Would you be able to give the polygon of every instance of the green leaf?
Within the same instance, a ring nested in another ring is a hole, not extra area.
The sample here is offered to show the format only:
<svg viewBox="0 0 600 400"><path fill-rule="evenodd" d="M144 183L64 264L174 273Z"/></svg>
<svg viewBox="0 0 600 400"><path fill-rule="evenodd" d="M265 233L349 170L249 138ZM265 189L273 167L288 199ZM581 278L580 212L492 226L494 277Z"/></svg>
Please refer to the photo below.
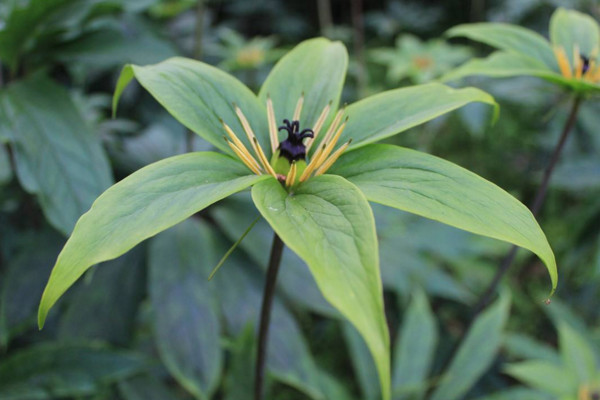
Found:
<svg viewBox="0 0 600 400"><path fill-rule="evenodd" d="M289 194L276 179L265 180L254 186L252 192L253 199L260 212L286 244L306 262L325 298L345 316L359 331L367 343L378 370L383 398L387 400L390 396L389 337L383 308L382 287L380 278L377 242L373 215L366 199L356 187L340 177L326 175L312 178Z"/></svg>
<svg viewBox="0 0 600 400"><path fill-rule="evenodd" d="M238 105L248 120L264 151L269 158L270 149L266 109L249 89L234 77L214 67L198 61L182 58L172 58L158 64L146 66L128 65L124 67L116 87L113 99L113 114L117 107L118 101L124 89L134 77L173 117L216 147L228 153L233 153L223 138L226 133L219 119L228 124L248 149L252 148L235 113L234 103Z"/></svg>
<svg viewBox="0 0 600 400"><path fill-rule="evenodd" d="M10 159L10 155L5 147L0 140L0 186L6 184L12 179L13 173Z"/></svg>
<svg viewBox="0 0 600 400"><path fill-rule="evenodd" d="M348 62L348 56L345 46L339 42L333 42L323 38L317 38L302 42L280 60L274 67L261 88L259 97L264 103L269 95L273 102L275 116L278 123L286 118L291 120L298 100L304 92L305 96L304 103L300 121L301 128L312 128L324 107L332 100L332 111L330 111L330 119L337 107L345 78Z"/></svg>
<svg viewBox="0 0 600 400"><path fill-rule="evenodd" d="M97 263L115 258L127 251L143 240L168 228L221 199L244 189L265 178L266 176L248 175L248 171L244 165L226 156L215 153L206 152L187 154L166 159L150 165L138 171L111 187L96 200L90 210L80 218L70 238L59 256L42 297L38 314L38 324L42 327L48 311L61 295L91 266Z"/></svg>
<svg viewBox="0 0 600 400"><path fill-rule="evenodd" d="M122 352L116 352L99 346L85 345L70 345L42 344L29 347L3 360L0 364L0 398L15 400L50 399L86 396L93 394L102 387L137 373L145 366L144 360L135 354Z"/></svg>
<svg viewBox="0 0 600 400"><path fill-rule="evenodd" d="M112 183L110 167L99 139L88 126L67 92L60 86L42 76L35 77L10 85L2 94L0 98L6 117L0 124L5 124L11 133L17 176L26 190L37 195L43 210L50 223L66 235L71 232L76 221L90 206L95 198Z"/></svg>
<svg viewBox="0 0 600 400"><path fill-rule="evenodd" d="M556 400L556 398L545 393L534 390L524 388L520 387L511 387L511 388L503 390L502 391L476 398L475 400Z"/></svg>
<svg viewBox="0 0 600 400"><path fill-rule="evenodd" d="M557 283L556 264L553 253L542 230L529 210L523 204L499 187L475 174L452 163L431 155L391 145L377 144L344 154L331 169L330 173L343 176L358 186L365 194L369 200L435 220L467 231L505 241L530 250L538 255L545 263L550 275L553 291Z"/></svg>
<svg viewBox="0 0 600 400"><path fill-rule="evenodd" d="M438 337L436 322L425 293L420 290L415 290L411 303L404 318L396 341L397 345L394 355L393 374L393 384L394 392L403 387L413 387L417 389L408 398L416 400L423 397L426 382L433 359Z"/></svg>
<svg viewBox="0 0 600 400"><path fill-rule="evenodd" d="M44 23L63 11L66 6L76 1L74 0L31 0L27 2L14 3L0 28L0 60L8 66L15 73L21 56L32 47L32 42L36 36L46 33L43 28Z"/></svg>
<svg viewBox="0 0 600 400"><path fill-rule="evenodd" d="M140 375L124 381L119 382L118 387L119 393L124 400L173 400L180 399L181 397L172 392L166 384L154 377L149 375Z"/></svg>
<svg viewBox="0 0 600 400"><path fill-rule="evenodd" d="M456 89L437 83L427 84L387 91L367 98L352 104L347 109L347 114L349 118L347 126L343 133L339 143L343 143L349 139L354 140L349 148L356 148L389 137L461 107L472 102L483 102L494 106L495 110L494 121L498 111L498 105L490 95L478 89L472 88Z"/></svg>
<svg viewBox="0 0 600 400"><path fill-rule="evenodd" d="M561 356L567 369L576 375L579 381L584 383L593 381L596 375L596 353L594 349L586 339L575 330L572 326L565 322L560 322L558 326L560 349Z"/></svg>
<svg viewBox="0 0 600 400"><path fill-rule="evenodd" d="M124 346L130 343L133 336L139 303L144 297L145 262L142 250L138 248L114 260L101 264L82 280L76 283L63 313L58 323L58 336L60 340L69 342L100 341ZM55 259L55 255L48 264L48 269ZM44 281L49 274L45 273L41 277Z"/></svg>
<svg viewBox="0 0 600 400"><path fill-rule="evenodd" d="M572 67L574 64L574 49L576 45L582 55L589 57L600 50L600 29L597 22L590 16L574 10L569 10L562 8L558 8L553 14L550 20L550 37L553 46L559 46L564 49Z"/></svg>
<svg viewBox="0 0 600 400"><path fill-rule="evenodd" d="M509 314L510 298L504 295L476 319L444 374L440 384L432 395L431 400L456 400L465 395L490 366L494 360L502 340L502 332Z"/></svg>
<svg viewBox="0 0 600 400"><path fill-rule="evenodd" d="M323 398L319 384L319 378L316 373L317 367L302 333L296 321L277 296L274 302L269 330L269 339L267 351L267 368L270 374L277 380L298 389L314 400ZM238 335L251 324L254 332L260 316L259 314L262 300L262 291L264 284L264 275L255 269L253 264L248 262L248 257L235 251L230 257L227 273L217 274L210 282L218 298L218 302L221 306L228 333L232 335ZM216 250L219 254L227 249L228 243L218 239ZM288 265L282 263L282 273Z"/></svg>
<svg viewBox="0 0 600 400"><path fill-rule="evenodd" d="M578 384L575 375L570 370L552 363L545 361L532 360L508 365L505 369L505 373L533 388L538 389L556 396L567 396L577 394Z"/></svg>
<svg viewBox="0 0 600 400"><path fill-rule="evenodd" d="M549 43L545 38L534 31L515 25L503 23L476 23L472 24L464 24L456 26L447 31L446 35L450 37L464 37L487 44L501 50L527 57L543 63L548 68L556 68L557 64L553 51Z"/></svg>
<svg viewBox="0 0 600 400"><path fill-rule="evenodd" d="M352 363L354 374L361 390L363 400L374 400L381 398L377 375L377 369L373 362L373 359L365 342L353 325L349 323L343 323L342 326L344 336Z"/></svg>
<svg viewBox="0 0 600 400"><path fill-rule="evenodd" d="M223 353L220 346L220 332L219 309L214 290L206 278L216 257L211 235L208 227L191 218L153 238L149 250L149 286L150 298L154 313L154 327L156 344L162 361L174 378L198 399L209 399L218 385L223 365Z"/></svg>

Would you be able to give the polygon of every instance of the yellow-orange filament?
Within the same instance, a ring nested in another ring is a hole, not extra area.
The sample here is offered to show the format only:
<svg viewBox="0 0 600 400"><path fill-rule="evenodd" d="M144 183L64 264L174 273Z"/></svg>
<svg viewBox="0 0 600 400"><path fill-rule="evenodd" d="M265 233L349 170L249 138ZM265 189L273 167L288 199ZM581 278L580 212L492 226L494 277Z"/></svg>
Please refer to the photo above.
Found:
<svg viewBox="0 0 600 400"><path fill-rule="evenodd" d="M351 139L349 141L345 143L339 148L316 170L315 175L316 176L318 176L324 174L337 160L351 143Z"/></svg>
<svg viewBox="0 0 600 400"><path fill-rule="evenodd" d="M278 134L275 115L272 101L269 96L267 99L267 113L269 129L270 138L272 153L275 153L279 145Z"/></svg>
<svg viewBox="0 0 600 400"><path fill-rule="evenodd" d="M300 120L300 117L304 101L304 93L302 93L296 105L295 112L294 110L293 120Z"/></svg>
<svg viewBox="0 0 600 400"><path fill-rule="evenodd" d="M308 138L305 143L307 154L318 135L329 113L331 106L332 102L330 101L324 108L321 113L317 120L313 129L314 137L312 138Z"/></svg>
<svg viewBox="0 0 600 400"><path fill-rule="evenodd" d="M567 78L571 78L572 77L572 73L568 58L567 57L565 51L562 47L555 47L554 50L555 55L562 75Z"/></svg>
<svg viewBox="0 0 600 400"><path fill-rule="evenodd" d="M255 160L253 160L249 154L245 153L236 146L235 144L228 140L226 140L229 146L245 165L253 172L257 175L262 175L258 165Z"/></svg>
<svg viewBox="0 0 600 400"><path fill-rule="evenodd" d="M286 178L285 185L289 187L294 185L297 171L296 161L293 161L289 170Z"/></svg>

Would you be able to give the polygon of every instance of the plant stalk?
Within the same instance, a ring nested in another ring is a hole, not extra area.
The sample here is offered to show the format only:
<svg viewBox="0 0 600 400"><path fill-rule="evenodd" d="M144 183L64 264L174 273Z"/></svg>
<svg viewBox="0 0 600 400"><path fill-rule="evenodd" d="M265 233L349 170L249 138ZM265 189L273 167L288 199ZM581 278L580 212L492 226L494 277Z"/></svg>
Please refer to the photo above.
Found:
<svg viewBox="0 0 600 400"><path fill-rule="evenodd" d="M536 194L530 209L533 215L537 218L545 199L549 183L553 172L559 159L565 144L575 124L582 98L578 96L574 100L568 117L550 160L544 172L542 182ZM487 288L483 293L474 308L474 313L473 320L477 317L482 310L489 304L495 292L503 277L509 269L515 258L519 247L514 245L503 259L495 275Z"/></svg>
<svg viewBox="0 0 600 400"><path fill-rule="evenodd" d="M274 234L263 295L263 299L261 309L258 343L258 348L255 369L254 400L262 400L264 381L264 374L267 352L267 345L272 305L275 292L276 282L283 251L284 245L280 237L275 232Z"/></svg>
<svg viewBox="0 0 600 400"><path fill-rule="evenodd" d="M202 57L203 48L202 46L204 26L205 4L205 0L198 0L196 7L194 38L193 44L192 55L193 58L200 61ZM193 142L196 134L189 129L186 132L186 142L185 151L189 153L193 151Z"/></svg>

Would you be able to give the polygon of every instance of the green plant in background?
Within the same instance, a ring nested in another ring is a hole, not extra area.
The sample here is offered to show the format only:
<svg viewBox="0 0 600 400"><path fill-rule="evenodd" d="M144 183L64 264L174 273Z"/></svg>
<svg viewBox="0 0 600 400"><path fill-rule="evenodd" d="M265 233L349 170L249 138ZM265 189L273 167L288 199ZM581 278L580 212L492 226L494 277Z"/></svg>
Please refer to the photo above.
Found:
<svg viewBox="0 0 600 400"><path fill-rule="evenodd" d="M273 37L255 37L248 40L232 29L224 28L217 35L220 42L213 44L207 49L207 53L215 56L221 60L218 65L222 69L229 71L256 69L260 68L279 59L283 55L281 50L275 48L276 42Z"/></svg>
<svg viewBox="0 0 600 400"><path fill-rule="evenodd" d="M284 243L305 261L325 298L355 326L366 342L376 363L384 399L390 398L389 341L383 306L374 220L368 201L415 213L471 232L506 241L530 249L545 262L555 289L557 276L554 257L541 229L527 208L500 188L470 172L434 156L391 145L373 143L472 102L495 104L490 96L476 89L452 89L437 83L385 92L337 110L347 64L346 49L340 44L319 38L301 43L275 66L257 96L232 77L201 62L174 58L152 66L125 66L115 92L114 105L134 77L178 120L226 154L210 152L191 153L162 160L137 171L104 192L81 218L56 262L39 307L39 323L42 327L51 306L91 265L120 256L145 239L163 231L217 201L252 186L252 198L256 207L275 232L261 318L256 391L260 397L260 373L272 294ZM287 137L280 141L277 130L287 130ZM277 121L290 120L277 129Z"/></svg>
<svg viewBox="0 0 600 400"><path fill-rule="evenodd" d="M591 400L600 398L600 366L598 361L600 354L597 349L581 334L572 326L563 321L557 323L557 328L559 340L559 354L549 350L541 359L531 359L506 365L504 369L505 373L522 382L528 386L541 392L562 400Z"/></svg>
<svg viewBox="0 0 600 400"><path fill-rule="evenodd" d="M406 79L413 83L418 84L427 82L437 78L468 59L471 55L470 49L464 46L451 45L440 39L435 39L424 42L411 34L405 34L396 38L396 48L385 48L373 49L369 53L373 62L385 66L387 70L387 78L389 82L397 85L401 80Z"/></svg>
<svg viewBox="0 0 600 400"><path fill-rule="evenodd" d="M576 11L559 8L553 14L550 21L550 42L535 32L518 26L499 23L483 23L459 25L446 32L449 37L465 37L488 44L499 49L486 58L472 60L444 76L442 80L453 80L471 75L485 75L495 77L507 77L523 75L535 76L566 87L579 97L585 97L596 94L600 91L600 53L600 28L595 20L589 16Z"/></svg>
<svg viewBox="0 0 600 400"><path fill-rule="evenodd" d="M562 151L576 121L582 102L600 92L600 71L598 58L600 49L600 28L593 18L577 11L559 8L553 14L550 20L550 42L535 32L514 25L498 23L483 23L459 25L449 30L446 34L451 37L463 36L488 44L499 49L486 58L472 60L445 75L441 80L453 80L472 75L485 75L495 77L509 77L523 75L538 77L566 88L573 98L570 110L558 141L551 156L531 207L532 212L536 217L541 209L546 196L549 183ZM480 309L489 301L495 289L515 258L517 248L513 247L503 260L495 277L484 292L476 309Z"/></svg>

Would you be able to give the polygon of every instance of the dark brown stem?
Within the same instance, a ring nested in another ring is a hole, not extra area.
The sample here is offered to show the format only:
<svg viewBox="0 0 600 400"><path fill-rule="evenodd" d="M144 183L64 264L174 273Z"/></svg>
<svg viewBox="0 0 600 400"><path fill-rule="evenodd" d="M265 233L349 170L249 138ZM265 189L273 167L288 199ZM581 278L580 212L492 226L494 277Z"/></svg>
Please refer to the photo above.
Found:
<svg viewBox="0 0 600 400"><path fill-rule="evenodd" d="M576 97L573 102L570 113L564 126L560 137L555 147L549 163L544 172L543 178L530 209L533 215L537 217L543 204L551 177L567 139L575 123L582 98ZM503 259L495 275L487 288L480 297L474 308L474 313L473 320L477 317L482 310L489 304L499 284L513 262L516 256L518 247L514 245Z"/></svg>
<svg viewBox="0 0 600 400"><path fill-rule="evenodd" d="M317 0L319 22L321 34L326 37L329 32L332 26L331 4L330 0Z"/></svg>
<svg viewBox="0 0 600 400"><path fill-rule="evenodd" d="M196 8L196 16L194 38L192 53L193 58L197 60L201 60L203 47L202 46L203 32L204 28L205 0L198 0ZM193 152L193 144L195 133L188 129L186 132L186 152Z"/></svg>
<svg viewBox="0 0 600 400"><path fill-rule="evenodd" d="M283 242L278 235L274 233L270 256L263 295L261 310L258 343L258 347L255 370L254 400L261 400L263 395L264 375L267 353L267 345L272 304L275 292L276 282L284 246Z"/></svg>
<svg viewBox="0 0 600 400"><path fill-rule="evenodd" d="M358 95L360 99L365 96L367 87L367 72L364 52L365 42L363 12L363 0L352 0L351 3L352 21L354 33L354 51L357 63L357 79Z"/></svg>

